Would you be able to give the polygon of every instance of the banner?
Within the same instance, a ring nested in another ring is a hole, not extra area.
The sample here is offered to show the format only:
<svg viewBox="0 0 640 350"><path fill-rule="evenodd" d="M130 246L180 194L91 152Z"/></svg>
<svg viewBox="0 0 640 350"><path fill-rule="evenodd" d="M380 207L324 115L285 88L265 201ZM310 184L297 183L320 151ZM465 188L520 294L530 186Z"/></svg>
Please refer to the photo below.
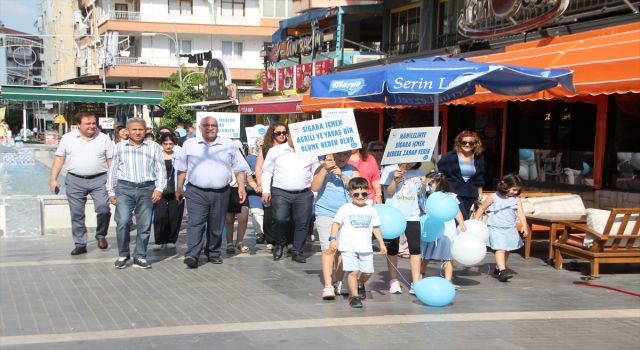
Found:
<svg viewBox="0 0 640 350"><path fill-rule="evenodd" d="M252 127L247 127L245 128L247 137L247 143L250 148L253 148L257 139L264 136L266 132L268 127L265 126L261 124L257 124Z"/></svg>
<svg viewBox="0 0 640 350"><path fill-rule="evenodd" d="M196 123L197 127L196 132L197 137L202 135L200 128L200 124L202 119L206 117L212 117L216 118L218 126L218 132L217 136L229 138L240 138L240 113L212 112L197 112L196 117Z"/></svg>
<svg viewBox="0 0 640 350"><path fill-rule="evenodd" d="M386 146L383 158L381 162L381 165L419 162L429 161L431 159L435 145L438 140L438 136L440 132L441 127L422 127L418 128L414 128L392 129L388 140Z"/></svg>
<svg viewBox="0 0 640 350"><path fill-rule="evenodd" d="M361 147L359 136L354 114L352 108L322 109L322 118L297 123L289 124L290 135L293 139L294 146L296 150L297 159L301 159L357 149Z"/></svg>
<svg viewBox="0 0 640 350"><path fill-rule="evenodd" d="M112 118L99 118L98 125L102 127L102 129L113 129L114 125L114 119Z"/></svg>

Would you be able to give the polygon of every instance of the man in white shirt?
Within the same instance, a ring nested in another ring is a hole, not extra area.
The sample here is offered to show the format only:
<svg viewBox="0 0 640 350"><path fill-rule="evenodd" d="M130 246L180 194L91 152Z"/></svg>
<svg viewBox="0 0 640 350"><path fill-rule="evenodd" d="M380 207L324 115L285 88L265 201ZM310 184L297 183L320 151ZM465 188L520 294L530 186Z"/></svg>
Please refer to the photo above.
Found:
<svg viewBox="0 0 640 350"><path fill-rule="evenodd" d="M274 243L273 256L276 261L283 258L286 241L287 226L290 219L295 226L294 239L292 251L292 260L301 263L306 263L306 259L302 255L305 245L312 212L313 194L310 189L313 175L318 165L318 157L312 157L301 160L297 158L291 137L288 142L274 147L267 153L262 170L262 179L263 189L262 200L264 204L271 201L272 211L272 225L274 236Z"/></svg>

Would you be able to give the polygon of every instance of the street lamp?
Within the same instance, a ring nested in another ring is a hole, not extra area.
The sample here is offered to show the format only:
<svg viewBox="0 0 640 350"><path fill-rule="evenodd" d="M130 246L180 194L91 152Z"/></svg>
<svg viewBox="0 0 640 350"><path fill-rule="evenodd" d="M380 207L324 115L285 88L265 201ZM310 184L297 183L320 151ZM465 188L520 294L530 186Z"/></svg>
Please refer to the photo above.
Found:
<svg viewBox="0 0 640 350"><path fill-rule="evenodd" d="M175 47L176 56L178 64L179 81L179 85L181 89L182 87L182 80L183 80L181 71L179 43L177 31L177 25L175 21L174 23L174 28L175 38L167 34L163 33L149 33L145 32L141 33L141 36L147 36L152 37L158 35L162 35L167 37L174 41Z"/></svg>

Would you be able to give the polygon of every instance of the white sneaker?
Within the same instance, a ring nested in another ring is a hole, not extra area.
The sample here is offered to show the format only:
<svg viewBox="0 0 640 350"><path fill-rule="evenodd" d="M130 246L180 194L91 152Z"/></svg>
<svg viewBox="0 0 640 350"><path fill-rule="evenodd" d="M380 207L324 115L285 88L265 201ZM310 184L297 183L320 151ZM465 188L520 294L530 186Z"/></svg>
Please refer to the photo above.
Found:
<svg viewBox="0 0 640 350"><path fill-rule="evenodd" d="M166 248L170 249L174 249L176 248L176 244L171 243L167 243L169 244L166 244Z"/></svg>
<svg viewBox="0 0 640 350"><path fill-rule="evenodd" d="M389 292L392 294L400 294L402 293L402 289L400 284L398 280L396 279L394 279L390 281L390 287Z"/></svg>
<svg viewBox="0 0 640 350"><path fill-rule="evenodd" d="M416 295L415 294L413 287L414 285L412 282L411 284L409 293L412 295Z"/></svg>
<svg viewBox="0 0 640 350"><path fill-rule="evenodd" d="M266 247L267 250L273 250L273 245L271 244L267 244Z"/></svg>
<svg viewBox="0 0 640 350"><path fill-rule="evenodd" d="M334 287L332 286L325 286L323 290L323 294L322 295L323 299L327 300L328 299L335 299L336 294L334 292Z"/></svg>
<svg viewBox="0 0 640 350"><path fill-rule="evenodd" d="M154 249L152 250L159 250L163 248L163 245L158 244L154 244L152 248Z"/></svg>
<svg viewBox="0 0 640 350"><path fill-rule="evenodd" d="M343 286L343 282L341 281L339 281L332 284L334 289L335 295L345 295L349 294L348 292L343 290L342 288Z"/></svg>

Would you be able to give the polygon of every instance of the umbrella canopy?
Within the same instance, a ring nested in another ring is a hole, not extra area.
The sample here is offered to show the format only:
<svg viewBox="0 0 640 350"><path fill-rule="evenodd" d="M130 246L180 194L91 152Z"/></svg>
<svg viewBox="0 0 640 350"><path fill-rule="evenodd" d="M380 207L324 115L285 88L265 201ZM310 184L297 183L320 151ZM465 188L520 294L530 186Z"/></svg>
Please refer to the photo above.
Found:
<svg viewBox="0 0 640 350"><path fill-rule="evenodd" d="M429 57L422 59L408 60L404 62L338 73L330 75L312 77L310 98L350 98L355 100L384 103L389 106L420 106L442 103L474 94L476 84L492 92L505 95L525 95L555 87L559 84L570 91L575 91L573 83L573 72L569 70L558 70L533 68L467 61L462 58Z"/></svg>

